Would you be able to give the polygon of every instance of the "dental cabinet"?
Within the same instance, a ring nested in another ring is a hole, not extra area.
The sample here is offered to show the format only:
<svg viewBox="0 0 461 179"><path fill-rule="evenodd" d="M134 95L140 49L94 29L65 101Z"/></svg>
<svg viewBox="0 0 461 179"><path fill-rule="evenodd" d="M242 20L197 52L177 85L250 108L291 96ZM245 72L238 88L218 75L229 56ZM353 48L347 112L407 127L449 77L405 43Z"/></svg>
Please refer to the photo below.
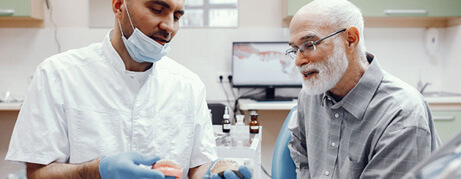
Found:
<svg viewBox="0 0 461 179"><path fill-rule="evenodd" d="M458 132L461 131L461 103L437 103L428 101L430 106L436 130L443 143L447 142L450 138Z"/></svg>
<svg viewBox="0 0 461 179"><path fill-rule="evenodd" d="M430 26L434 27L444 27L461 23L461 12L458 8L461 7L461 1L457 0L440 0L436 1L432 0L409 0L405 1L395 0L389 0L385 1L379 0L349 0L361 10L365 19L365 26L396 27L426 27ZM287 25L297 10L313 0L285 0L284 15L284 25Z"/></svg>
<svg viewBox="0 0 461 179"><path fill-rule="evenodd" d="M16 163L12 163L4 160L8 149L11 136L16 120L19 113L19 106L2 103L0 103L0 159L1 157L0 164L0 178L7 178L8 174L17 172L25 168L25 166L21 164Z"/></svg>
<svg viewBox="0 0 461 179"><path fill-rule="evenodd" d="M0 0L0 27L39 27L43 26L44 13L44 9L46 8L45 4L45 0Z"/></svg>
<svg viewBox="0 0 461 179"><path fill-rule="evenodd" d="M432 110L432 113L434 121L435 126L437 130L438 134L441 139L443 143L447 142L453 135L459 131L461 131L461 110Z"/></svg>
<svg viewBox="0 0 461 179"><path fill-rule="evenodd" d="M461 7L461 1L457 0L440 0L436 1L432 0L408 0L404 1L398 0L388 0L384 1L380 0L348 0L361 9L362 13L365 17L384 17L397 16L401 17L414 16L442 17L457 17L461 16L461 12L458 8ZM286 0L286 16L293 16L299 8L312 1L313 0Z"/></svg>

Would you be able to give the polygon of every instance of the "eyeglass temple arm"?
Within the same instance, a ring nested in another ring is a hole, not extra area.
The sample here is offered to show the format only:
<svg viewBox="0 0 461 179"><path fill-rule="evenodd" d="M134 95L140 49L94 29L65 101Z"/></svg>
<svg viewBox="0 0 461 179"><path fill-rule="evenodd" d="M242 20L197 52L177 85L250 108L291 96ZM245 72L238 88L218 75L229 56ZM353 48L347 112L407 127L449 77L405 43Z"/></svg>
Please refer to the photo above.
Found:
<svg viewBox="0 0 461 179"><path fill-rule="evenodd" d="M340 30L325 37L316 41L312 44L314 44L314 50L315 48L315 44L316 44L328 38L337 34L341 32L346 31L346 29L341 29L343 30Z"/></svg>

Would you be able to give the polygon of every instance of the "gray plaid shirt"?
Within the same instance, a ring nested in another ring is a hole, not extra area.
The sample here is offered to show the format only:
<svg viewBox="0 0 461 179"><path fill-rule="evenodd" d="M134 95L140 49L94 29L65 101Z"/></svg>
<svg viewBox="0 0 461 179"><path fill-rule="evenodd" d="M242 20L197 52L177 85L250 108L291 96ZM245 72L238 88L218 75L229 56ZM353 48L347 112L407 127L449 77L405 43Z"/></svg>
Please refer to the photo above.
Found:
<svg viewBox="0 0 461 179"><path fill-rule="evenodd" d="M378 62L371 54L367 54L368 60L371 64L357 85L340 101L336 101L329 92L321 95L307 95L301 91L298 102L298 118L291 123L292 138L289 144L290 152L297 168L298 178L400 178L419 162L430 155L441 143L435 130L430 110L422 95L412 87L382 70Z"/></svg>

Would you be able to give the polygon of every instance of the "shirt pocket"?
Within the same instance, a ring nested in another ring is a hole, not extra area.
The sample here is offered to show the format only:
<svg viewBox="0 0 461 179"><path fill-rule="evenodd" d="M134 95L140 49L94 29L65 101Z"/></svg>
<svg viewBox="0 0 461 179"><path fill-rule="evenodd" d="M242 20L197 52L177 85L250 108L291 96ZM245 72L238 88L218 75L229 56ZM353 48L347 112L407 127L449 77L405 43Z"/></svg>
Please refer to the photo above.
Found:
<svg viewBox="0 0 461 179"><path fill-rule="evenodd" d="M124 137L123 122L117 111L114 110L98 111L87 109L79 109L68 107L66 107L66 115L69 129L68 136L70 144L70 163L76 163L85 162L99 157L102 155L115 153L121 151L125 148L123 145Z"/></svg>
<svg viewBox="0 0 461 179"><path fill-rule="evenodd" d="M341 168L340 173L341 178L358 178L361 176L364 166L364 162L360 161L358 162L354 160L350 157L347 157L344 162Z"/></svg>

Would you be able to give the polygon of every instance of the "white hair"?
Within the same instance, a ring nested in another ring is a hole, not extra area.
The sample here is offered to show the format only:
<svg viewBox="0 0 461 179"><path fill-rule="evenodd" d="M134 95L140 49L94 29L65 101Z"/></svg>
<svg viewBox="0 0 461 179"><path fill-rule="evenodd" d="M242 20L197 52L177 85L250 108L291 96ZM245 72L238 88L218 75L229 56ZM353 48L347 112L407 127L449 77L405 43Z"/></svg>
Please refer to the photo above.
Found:
<svg viewBox="0 0 461 179"><path fill-rule="evenodd" d="M355 27L358 29L359 35L359 40L357 48L358 55L365 56L366 49L365 47L363 31L364 33L364 22L362 14L359 8L350 2L346 0L315 0L310 3L304 7L309 9L311 11L322 12L322 14L328 14L328 17L324 18L329 20L326 22L329 27L337 27L338 31L344 28Z"/></svg>

